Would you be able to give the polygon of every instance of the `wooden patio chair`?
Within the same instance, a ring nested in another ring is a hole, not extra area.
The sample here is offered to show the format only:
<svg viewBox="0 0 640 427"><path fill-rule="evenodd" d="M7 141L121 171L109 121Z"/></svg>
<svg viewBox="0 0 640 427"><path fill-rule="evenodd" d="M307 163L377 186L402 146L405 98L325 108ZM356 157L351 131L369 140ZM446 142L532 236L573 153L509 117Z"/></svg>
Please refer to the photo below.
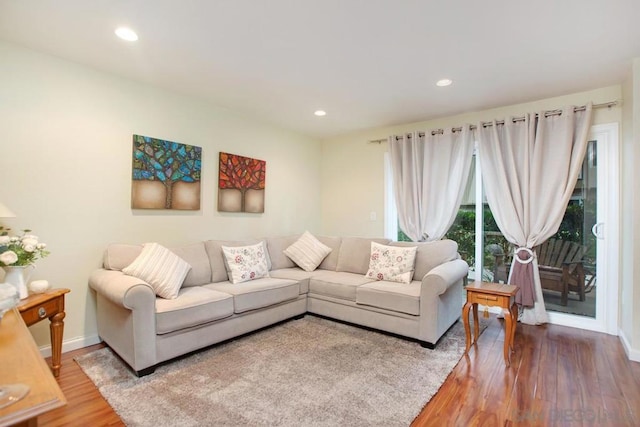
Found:
<svg viewBox="0 0 640 427"><path fill-rule="evenodd" d="M585 301L585 271L583 261L583 257L587 250L586 246L580 244L575 242L552 239L549 239L536 248L542 289L560 292L561 296L561 305L567 306L569 292L577 293L580 301Z"/></svg>
<svg viewBox="0 0 640 427"><path fill-rule="evenodd" d="M579 243L554 239L550 239L535 248L537 255L542 289L559 292L561 296L561 305L567 306L569 292L576 293L581 301L585 301L585 295L587 288L583 258L587 248ZM506 283L509 273L510 265L505 263L504 254L495 254L494 281L502 280ZM592 275L589 285L595 279Z"/></svg>

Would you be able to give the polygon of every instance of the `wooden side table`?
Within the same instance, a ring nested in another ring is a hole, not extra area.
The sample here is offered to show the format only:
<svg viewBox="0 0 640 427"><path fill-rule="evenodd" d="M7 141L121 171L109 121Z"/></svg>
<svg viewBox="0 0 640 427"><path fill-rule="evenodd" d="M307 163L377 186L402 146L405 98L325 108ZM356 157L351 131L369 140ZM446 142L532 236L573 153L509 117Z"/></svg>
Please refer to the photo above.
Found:
<svg viewBox="0 0 640 427"><path fill-rule="evenodd" d="M469 319L469 311L473 307L474 329L474 338L473 343L477 344L479 334L478 313L478 303L491 308L493 306L502 308L505 322L504 358L506 366L510 366L510 352L514 350L513 346L517 322L517 307L515 303L515 296L519 289L517 286L505 284L481 282L475 281L466 286L467 296L467 301L464 306L462 313L466 336L466 348L465 353L468 352L471 346L471 337Z"/></svg>
<svg viewBox="0 0 640 427"><path fill-rule="evenodd" d="M40 294L33 294L20 301L17 307L26 325L30 326L46 318L50 319L50 333L52 353L52 370L55 377L58 377L61 365L62 344L63 336L65 312L65 294L71 291L62 287L61 289L52 289Z"/></svg>

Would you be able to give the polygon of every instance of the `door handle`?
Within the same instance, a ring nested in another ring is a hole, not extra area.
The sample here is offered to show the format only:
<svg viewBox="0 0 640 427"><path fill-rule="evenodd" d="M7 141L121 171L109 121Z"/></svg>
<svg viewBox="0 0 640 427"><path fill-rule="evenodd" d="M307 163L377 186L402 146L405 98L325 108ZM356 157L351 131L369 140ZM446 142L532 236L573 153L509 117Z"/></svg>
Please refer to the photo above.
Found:
<svg viewBox="0 0 640 427"><path fill-rule="evenodd" d="M593 225L592 230L591 230L593 235L598 239L603 240L604 238L604 223L600 222Z"/></svg>

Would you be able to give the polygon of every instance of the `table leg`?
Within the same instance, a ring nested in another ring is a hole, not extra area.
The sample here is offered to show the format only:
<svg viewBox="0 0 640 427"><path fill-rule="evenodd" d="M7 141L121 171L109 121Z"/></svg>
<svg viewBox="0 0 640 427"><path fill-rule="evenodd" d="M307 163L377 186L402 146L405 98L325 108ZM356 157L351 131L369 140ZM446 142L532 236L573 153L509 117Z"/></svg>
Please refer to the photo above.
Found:
<svg viewBox="0 0 640 427"><path fill-rule="evenodd" d="M474 344L476 344L479 336L479 330L478 309L478 305L477 303L473 303L473 308L474 328Z"/></svg>
<svg viewBox="0 0 640 427"><path fill-rule="evenodd" d="M54 377L58 377L61 365L62 342L63 338L64 322L63 320L67 314L63 311L56 314L50 318L50 328L52 352L52 369Z"/></svg>
<svg viewBox="0 0 640 427"><path fill-rule="evenodd" d="M513 323L513 319L511 311L507 308L503 308L503 315L505 322L505 330L504 353L504 358L506 366L510 366L510 354L512 333Z"/></svg>
<svg viewBox="0 0 640 427"><path fill-rule="evenodd" d="M466 354L469 350L471 345L471 335L469 321L469 311L472 305L470 302L466 302L464 306L463 307L463 323L465 331L466 341L466 347L465 352Z"/></svg>
<svg viewBox="0 0 640 427"><path fill-rule="evenodd" d="M511 312L513 323L512 321L511 342L511 351L515 351L514 345L515 341L515 334L517 325L518 317L518 309L516 303L514 302L511 307Z"/></svg>

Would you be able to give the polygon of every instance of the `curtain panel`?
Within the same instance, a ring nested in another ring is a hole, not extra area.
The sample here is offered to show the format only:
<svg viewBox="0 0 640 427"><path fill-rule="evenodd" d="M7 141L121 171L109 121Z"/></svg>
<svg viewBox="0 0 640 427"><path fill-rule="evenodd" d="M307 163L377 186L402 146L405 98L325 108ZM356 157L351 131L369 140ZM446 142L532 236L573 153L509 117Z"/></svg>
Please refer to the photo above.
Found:
<svg viewBox="0 0 640 427"><path fill-rule="evenodd" d="M395 196L400 228L413 241L429 241L441 239L453 223L457 214L469 173L474 147L474 139L469 125L465 125L460 132L445 131L434 135L429 131L424 137L415 132L398 137L394 136L389 137L389 143Z"/></svg>
<svg viewBox="0 0 640 427"><path fill-rule="evenodd" d="M544 305L536 255L532 250L557 232L571 196L584 159L593 106L589 102L584 111L575 112L574 106L563 108L560 115L526 114L523 121L514 121L511 117L502 125L494 121L487 127L485 122L479 124L476 131L478 150L487 200L499 228L507 240L519 248L513 260L509 282L521 287L515 299L523 308L520 319L523 323L534 324L546 323L548 318Z"/></svg>

